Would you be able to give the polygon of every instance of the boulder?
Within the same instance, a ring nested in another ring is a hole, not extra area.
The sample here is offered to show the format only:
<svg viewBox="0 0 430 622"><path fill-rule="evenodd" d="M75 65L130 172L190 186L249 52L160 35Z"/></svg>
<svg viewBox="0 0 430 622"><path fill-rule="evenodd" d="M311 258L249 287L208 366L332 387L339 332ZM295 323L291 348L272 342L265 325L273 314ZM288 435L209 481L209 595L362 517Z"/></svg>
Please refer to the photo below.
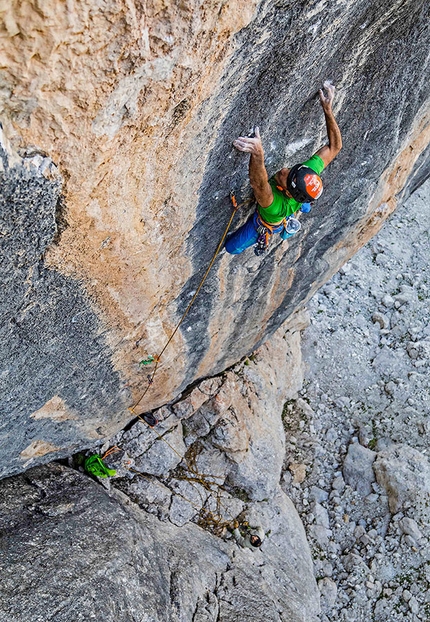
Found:
<svg viewBox="0 0 430 622"><path fill-rule="evenodd" d="M323 612L329 613L333 607L336 601L337 595L337 585L333 580L328 577L324 577L318 581L318 587L320 591L321 595L321 607Z"/></svg>
<svg viewBox="0 0 430 622"><path fill-rule="evenodd" d="M423 535L418 526L417 522L413 519L409 517L404 517L399 521L399 525L403 533L410 536L417 542L423 537Z"/></svg>
<svg viewBox="0 0 430 622"><path fill-rule="evenodd" d="M301 522L290 501L281 491L273 501L255 508L257 518L273 532L264 544L264 551L252 552L240 549L232 542L225 542L193 524L177 527L141 510L120 492L114 490L111 496L98 484L83 474L58 464L31 469L24 475L0 481L1 582L0 589L0 619L20 622L53 620L63 622L103 619L107 622L127 622L132 619L152 621L200 620L199 622L268 620L291 622L313 622L318 612L318 596L310 554Z"/></svg>
<svg viewBox="0 0 430 622"><path fill-rule="evenodd" d="M348 451L344 461L343 470L343 475L345 482L360 493L363 497L369 495L372 491L372 484L375 480L375 476L372 467L374 461L376 457L376 453L369 449L364 447L357 443L351 443L348 448Z"/></svg>
<svg viewBox="0 0 430 622"><path fill-rule="evenodd" d="M389 505L391 513L397 513L406 505L411 505L415 508L414 513L415 518L420 517L430 517L430 463L426 456L419 451L405 444L395 444L378 453L377 459L374 464L374 470L378 484L382 486L387 492Z"/></svg>

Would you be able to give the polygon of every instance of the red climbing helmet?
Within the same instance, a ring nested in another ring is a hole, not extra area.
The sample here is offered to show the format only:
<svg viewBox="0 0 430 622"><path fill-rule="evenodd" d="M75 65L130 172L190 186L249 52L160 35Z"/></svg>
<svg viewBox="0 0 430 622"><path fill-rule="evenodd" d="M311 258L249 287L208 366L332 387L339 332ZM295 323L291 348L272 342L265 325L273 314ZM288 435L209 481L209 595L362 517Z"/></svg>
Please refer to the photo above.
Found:
<svg viewBox="0 0 430 622"><path fill-rule="evenodd" d="M323 189L322 181L319 175L309 167L301 164L296 164L290 171L287 178L287 189L291 196L300 203L312 202L321 196Z"/></svg>

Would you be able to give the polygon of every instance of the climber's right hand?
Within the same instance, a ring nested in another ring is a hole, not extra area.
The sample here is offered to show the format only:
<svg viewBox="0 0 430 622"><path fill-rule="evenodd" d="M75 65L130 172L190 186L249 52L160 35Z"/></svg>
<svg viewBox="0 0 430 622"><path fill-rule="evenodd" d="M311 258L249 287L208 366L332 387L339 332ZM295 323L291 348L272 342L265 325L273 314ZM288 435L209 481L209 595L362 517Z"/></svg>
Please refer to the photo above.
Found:
<svg viewBox="0 0 430 622"><path fill-rule="evenodd" d="M332 107L333 102L335 93L335 88L333 84L328 80L326 80L323 85L323 89L319 89L319 94L320 102L324 112L330 112Z"/></svg>
<svg viewBox="0 0 430 622"><path fill-rule="evenodd" d="M240 151L249 153L255 155L264 155L263 149L260 136L259 128L257 126L255 129L255 137L244 137L240 136L233 142L233 146Z"/></svg>

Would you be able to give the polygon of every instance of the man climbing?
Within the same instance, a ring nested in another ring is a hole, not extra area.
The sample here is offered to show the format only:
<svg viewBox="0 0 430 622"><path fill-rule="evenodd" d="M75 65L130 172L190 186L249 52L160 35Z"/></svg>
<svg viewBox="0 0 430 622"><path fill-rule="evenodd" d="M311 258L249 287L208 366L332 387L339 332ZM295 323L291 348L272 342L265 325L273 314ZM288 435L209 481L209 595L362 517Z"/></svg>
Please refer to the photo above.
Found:
<svg viewBox="0 0 430 622"><path fill-rule="evenodd" d="M255 135L251 137L239 137L232 144L240 151L250 153L249 172L250 181L257 204L257 209L243 226L228 237L224 247L228 253L238 254L255 244L254 252L258 255L265 251L271 235L279 232L283 239L290 237L300 228L300 223L291 217L298 211L309 212L313 201L320 197L323 189L320 175L325 167L336 157L342 147L341 134L332 110L335 88L330 82L326 81L323 86L326 92L319 90L320 101L325 115L328 143L320 149L308 160L291 168L283 168L269 179L264 162L264 152L260 137L259 129L255 127Z"/></svg>
<svg viewBox="0 0 430 622"><path fill-rule="evenodd" d="M261 546L265 538L265 533L261 526L249 526L248 523L243 523L240 530L238 521L234 521L232 533L238 545L244 548L248 548L254 551Z"/></svg>

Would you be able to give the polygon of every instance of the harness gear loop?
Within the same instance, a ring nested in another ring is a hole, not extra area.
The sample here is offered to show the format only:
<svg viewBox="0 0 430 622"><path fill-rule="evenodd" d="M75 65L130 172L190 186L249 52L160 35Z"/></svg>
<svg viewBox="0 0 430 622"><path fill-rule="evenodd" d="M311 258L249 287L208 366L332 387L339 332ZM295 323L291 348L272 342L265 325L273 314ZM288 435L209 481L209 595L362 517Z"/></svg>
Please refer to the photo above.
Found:
<svg viewBox="0 0 430 622"><path fill-rule="evenodd" d="M257 231L259 235L255 246L254 251L256 255L260 255L264 253L267 249L270 241L270 237L276 233L280 232L286 228L287 219L285 217L282 222L275 225L270 224L263 220L263 219L258 211L257 213L256 223L258 227Z"/></svg>

